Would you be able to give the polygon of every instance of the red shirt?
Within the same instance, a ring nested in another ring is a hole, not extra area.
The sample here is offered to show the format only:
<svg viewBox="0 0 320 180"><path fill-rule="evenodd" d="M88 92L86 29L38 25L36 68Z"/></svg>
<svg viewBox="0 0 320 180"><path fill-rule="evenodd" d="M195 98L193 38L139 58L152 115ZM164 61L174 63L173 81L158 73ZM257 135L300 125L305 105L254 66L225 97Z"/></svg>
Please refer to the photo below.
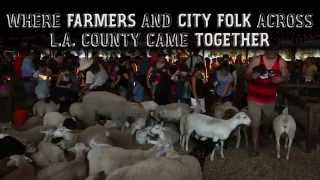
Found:
<svg viewBox="0 0 320 180"><path fill-rule="evenodd" d="M18 78L22 77L21 76L21 68L24 57L25 56L22 56L18 55L17 57L16 55L15 61L14 59L13 65L15 73L15 76Z"/></svg>
<svg viewBox="0 0 320 180"><path fill-rule="evenodd" d="M256 80L252 80L249 82L248 89L248 100L250 101L254 101L258 103L265 104L274 103L276 99L276 96L277 84L273 83L271 77L274 76L280 76L281 72L280 71L280 56L278 56L278 57L274 64L273 64L271 69L268 69L269 74L260 75ZM260 56L260 65L265 64L263 58L263 56Z"/></svg>

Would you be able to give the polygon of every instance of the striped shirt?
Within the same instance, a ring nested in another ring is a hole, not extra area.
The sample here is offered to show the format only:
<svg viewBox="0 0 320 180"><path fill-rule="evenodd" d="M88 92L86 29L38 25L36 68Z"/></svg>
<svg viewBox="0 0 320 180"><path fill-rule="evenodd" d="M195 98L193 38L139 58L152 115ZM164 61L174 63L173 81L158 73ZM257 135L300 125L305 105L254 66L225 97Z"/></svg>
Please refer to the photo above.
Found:
<svg viewBox="0 0 320 180"><path fill-rule="evenodd" d="M265 104L274 103L276 99L276 94L277 86L276 84L272 82L272 76L280 76L281 72L280 71L280 57L279 55L276 61L272 66L272 68L267 70L268 71L264 74L259 76L256 80L252 80L249 82L248 89L248 100L263 104ZM263 56L260 56L260 65L264 63Z"/></svg>

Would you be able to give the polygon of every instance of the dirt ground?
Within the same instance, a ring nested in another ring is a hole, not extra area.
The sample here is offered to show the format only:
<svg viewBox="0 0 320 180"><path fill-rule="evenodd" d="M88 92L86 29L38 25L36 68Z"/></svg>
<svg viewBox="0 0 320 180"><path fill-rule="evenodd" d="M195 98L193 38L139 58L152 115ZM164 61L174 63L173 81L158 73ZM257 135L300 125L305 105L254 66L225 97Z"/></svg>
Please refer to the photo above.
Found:
<svg viewBox="0 0 320 180"><path fill-rule="evenodd" d="M209 161L208 157L204 165L203 180L238 180L236 179L242 180L246 179L251 180L290 180L297 179L320 180L320 152L314 152L309 154L302 151L301 147L294 146L291 153L290 160L280 159L281 160L276 159L275 152L275 146L274 148L270 146L262 148L259 157L248 157L248 150L243 148L239 149L231 148L225 150L225 159L222 159L217 155L215 161ZM284 157L284 153L282 153L282 157Z"/></svg>

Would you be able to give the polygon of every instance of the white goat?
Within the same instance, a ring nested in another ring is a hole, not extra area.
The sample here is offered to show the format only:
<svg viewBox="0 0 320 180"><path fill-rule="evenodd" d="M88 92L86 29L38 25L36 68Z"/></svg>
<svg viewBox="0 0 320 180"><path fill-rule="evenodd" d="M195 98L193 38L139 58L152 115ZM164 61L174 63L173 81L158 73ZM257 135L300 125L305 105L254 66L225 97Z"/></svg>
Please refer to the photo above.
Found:
<svg viewBox="0 0 320 180"><path fill-rule="evenodd" d="M76 144L74 148L70 149L70 150L75 152L75 159L71 161L67 162L62 162L53 164L39 171L37 178L39 180L82 180L86 177L87 173L87 166L85 162L85 154L88 150L88 149L84 144L80 143Z"/></svg>
<svg viewBox="0 0 320 180"><path fill-rule="evenodd" d="M166 180L201 180L202 178L201 168L198 160L191 156L178 156L180 157L172 158L167 157L155 158L149 159L138 163L131 166L127 166L118 169L112 172L106 179L107 180Z"/></svg>
<svg viewBox="0 0 320 180"><path fill-rule="evenodd" d="M248 115L242 112L241 111L228 120L224 120L197 113L193 113L183 117L180 123L180 133L181 131L180 142L183 148L184 146L186 151L188 151L188 146L190 137L193 132L203 137L212 138L213 142L217 142L220 141L220 154L222 158L224 158L223 149L224 141L228 138L230 134L234 129L240 125L250 125L251 121ZM210 155L210 160L214 159L215 147Z"/></svg>
<svg viewBox="0 0 320 180"><path fill-rule="evenodd" d="M285 146L287 149L286 159L289 160L289 155L293 140L294 140L296 128L296 123L294 119L291 115L288 114L288 108L285 108L280 115L275 118L273 122L273 127L276 139L276 146L277 154L277 158L280 159L280 138L282 134L286 134L286 141Z"/></svg>
<svg viewBox="0 0 320 180"><path fill-rule="evenodd" d="M44 113L51 112L56 112L58 111L60 106L52 101L46 102L44 100L40 100L36 102L33 106L33 115L42 117L46 114Z"/></svg>
<svg viewBox="0 0 320 180"><path fill-rule="evenodd" d="M89 175L87 180L95 179L98 174L102 171L107 176L116 169L126 166L131 165L144 160L154 157L159 157L166 154L172 147L168 145L158 145L158 144L151 148L147 150L134 149L134 150L125 149L108 145L102 145L94 143L90 143L91 149L88 153L87 158L89 162Z"/></svg>

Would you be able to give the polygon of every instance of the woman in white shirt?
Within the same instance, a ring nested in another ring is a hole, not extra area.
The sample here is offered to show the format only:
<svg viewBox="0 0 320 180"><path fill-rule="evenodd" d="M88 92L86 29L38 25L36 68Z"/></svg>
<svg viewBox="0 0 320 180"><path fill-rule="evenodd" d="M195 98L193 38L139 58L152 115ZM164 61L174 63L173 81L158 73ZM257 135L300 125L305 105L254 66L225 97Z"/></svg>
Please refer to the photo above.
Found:
<svg viewBox="0 0 320 180"><path fill-rule="evenodd" d="M106 71L102 65L95 61L91 59L87 60L86 59L82 59L81 61L80 59L80 71L86 71L85 82L85 88L83 89L92 91L93 90L97 91L101 91L105 90L105 86L107 79L108 81L108 76Z"/></svg>

